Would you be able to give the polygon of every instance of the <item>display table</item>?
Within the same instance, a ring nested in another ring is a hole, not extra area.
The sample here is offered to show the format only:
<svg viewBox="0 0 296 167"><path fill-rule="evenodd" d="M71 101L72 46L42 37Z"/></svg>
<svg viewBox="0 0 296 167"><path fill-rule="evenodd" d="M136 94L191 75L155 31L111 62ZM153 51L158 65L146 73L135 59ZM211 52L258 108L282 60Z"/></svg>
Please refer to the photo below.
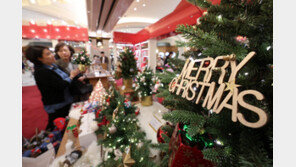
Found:
<svg viewBox="0 0 296 167"><path fill-rule="evenodd" d="M95 118L95 114L92 112L90 113L84 114L81 120L81 124L79 128L81 131L78 138L80 146L87 148L95 141L97 141L97 136L95 135L95 131L93 130L91 125ZM60 148L57 154L56 158L51 165L51 167L59 167L59 163L63 161L64 161L66 155L70 154L73 150L74 148L72 147L73 143L71 140L67 140L67 138L66 133L65 133L60 147L62 146L62 143L64 143L64 148ZM74 108L73 106L75 105L74 103L71 107L69 115L70 119L69 124L71 120L73 121L78 120L81 115L80 113L81 107ZM66 150L61 152L60 149L64 150Z"/></svg>
<svg viewBox="0 0 296 167"><path fill-rule="evenodd" d="M86 153L77 161L74 166L80 166L83 164L90 166L96 166L102 162L102 157L101 153L102 149L101 145L97 145L97 137L94 131L91 127L91 125L96 115L92 112L90 113L84 114L82 119L81 124L79 129L83 131L79 135L79 139L80 145L88 149ZM137 117L139 121L138 124L142 131L146 132L146 138L152 141L152 143L157 143L157 135L156 131L155 126L158 126L153 122L158 121L158 123L162 125L165 124L165 120L162 119L162 114L168 111L166 108L159 103L153 100L153 105L149 106L143 106L139 103L135 105L140 109L140 113ZM71 141L67 141L66 146L66 152L62 155L58 157L51 163L50 167L59 167L60 163L65 160L65 156L69 154L73 150L72 146L73 142ZM82 115L79 115L81 108L77 107L73 109L73 105L72 105L69 116L72 118L76 119ZM157 156L156 161L160 162L160 158L158 156L159 150L150 148L150 151L152 155L150 156ZM151 127L154 126L154 128Z"/></svg>
<svg viewBox="0 0 296 167"><path fill-rule="evenodd" d="M101 81L105 89L108 90L109 88L109 83L108 78L112 76L111 75L108 71L103 70L105 71L96 71L89 73L86 74L86 77L89 81L92 86L95 87L97 82L99 81L97 80L101 80Z"/></svg>

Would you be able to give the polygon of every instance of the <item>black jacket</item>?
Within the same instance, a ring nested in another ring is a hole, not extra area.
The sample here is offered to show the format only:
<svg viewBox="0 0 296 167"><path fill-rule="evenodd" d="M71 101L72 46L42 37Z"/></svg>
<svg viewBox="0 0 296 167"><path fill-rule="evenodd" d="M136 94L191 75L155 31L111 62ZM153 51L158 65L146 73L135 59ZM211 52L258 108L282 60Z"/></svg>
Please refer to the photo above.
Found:
<svg viewBox="0 0 296 167"><path fill-rule="evenodd" d="M71 85L69 82L65 81L55 72L42 66L35 66L35 68L34 77L39 90L40 90L42 97L42 101L44 105L48 105L60 103L64 101L64 90L68 87L70 91L71 90L73 86L73 81L77 80L78 76L75 77L71 83ZM63 70L60 68L59 68L59 69Z"/></svg>

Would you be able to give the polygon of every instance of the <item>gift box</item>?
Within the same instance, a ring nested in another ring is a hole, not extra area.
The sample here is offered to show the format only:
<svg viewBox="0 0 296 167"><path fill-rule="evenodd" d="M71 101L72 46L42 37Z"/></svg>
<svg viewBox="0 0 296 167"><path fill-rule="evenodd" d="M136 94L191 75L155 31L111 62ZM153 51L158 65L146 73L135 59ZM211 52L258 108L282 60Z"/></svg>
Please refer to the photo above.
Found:
<svg viewBox="0 0 296 167"><path fill-rule="evenodd" d="M179 133L180 127L178 123L174 131L169 144L169 147L172 152L171 156L169 160L169 167L185 167L183 166L192 167L214 167L214 165L209 161L204 159L201 150L199 150L197 146L192 147L184 144L183 140L182 142L181 134Z"/></svg>

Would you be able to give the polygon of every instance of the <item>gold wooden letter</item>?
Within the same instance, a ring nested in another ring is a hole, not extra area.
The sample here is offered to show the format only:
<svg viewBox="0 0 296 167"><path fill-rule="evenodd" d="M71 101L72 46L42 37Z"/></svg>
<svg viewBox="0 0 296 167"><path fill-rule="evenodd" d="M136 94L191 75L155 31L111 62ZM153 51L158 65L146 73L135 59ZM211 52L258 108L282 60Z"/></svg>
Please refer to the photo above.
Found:
<svg viewBox="0 0 296 167"><path fill-rule="evenodd" d="M214 111L216 110L218 106L223 93L225 88L225 84L223 83L221 84L216 92L215 96L214 94L215 88L215 82L212 82L209 89L207 94L202 105L202 107L205 107L207 103L207 109L211 109L214 104L213 112Z"/></svg>
<svg viewBox="0 0 296 167"><path fill-rule="evenodd" d="M258 128L261 127L266 124L267 120L267 115L263 110L259 108L249 104L244 101L243 97L248 94L251 94L255 96L257 100L263 100L264 98L264 97L260 92L253 90L244 90L246 91L242 91L238 96L238 102L241 106L254 112L259 115L259 119L257 122L253 123L246 121L244 117L241 113L237 113L237 117L238 119L243 125L254 128Z"/></svg>

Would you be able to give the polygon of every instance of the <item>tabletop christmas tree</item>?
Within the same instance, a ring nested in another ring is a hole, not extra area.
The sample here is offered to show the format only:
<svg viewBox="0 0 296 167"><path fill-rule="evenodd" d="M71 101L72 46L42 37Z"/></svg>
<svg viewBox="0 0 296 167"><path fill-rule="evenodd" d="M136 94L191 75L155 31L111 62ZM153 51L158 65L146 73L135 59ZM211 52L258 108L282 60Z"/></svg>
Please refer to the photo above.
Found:
<svg viewBox="0 0 296 167"><path fill-rule="evenodd" d="M133 79L136 75L138 71L137 68L136 61L134 57L135 57L133 52L128 47L124 52L120 53L119 58L119 63L120 61L119 67L121 70L121 78L123 78L124 85L126 90L131 89L132 89L132 83Z"/></svg>
<svg viewBox="0 0 296 167"><path fill-rule="evenodd" d="M101 80L99 80L96 85L90 96L88 101L91 103L96 103L100 106L104 105L103 104L104 99L105 101L105 96L107 95L106 91L102 84Z"/></svg>
<svg viewBox="0 0 296 167"><path fill-rule="evenodd" d="M152 101L153 88L155 84L158 80L158 78L154 76L154 75L151 69L147 68L145 68L140 74L140 71L136 77L135 89L138 93L138 94L141 99L141 104L145 106L149 106L153 104Z"/></svg>
<svg viewBox="0 0 296 167"><path fill-rule="evenodd" d="M273 95L272 86L273 80L272 76L273 52L272 42L273 38L272 33L272 0L260 1L244 1L222 0L219 5L212 5L210 2L201 0L188 0L192 3L207 10L198 20L198 24L193 26L183 25L179 26L177 30L187 39L187 42L178 42L178 46L186 46L192 48L182 56L189 58L185 63L185 70L192 61L194 65L203 62L198 66L193 66L190 68L200 68L205 69L212 66L217 57L221 56L221 61L216 62L217 68L211 69L210 81L206 80L205 74L209 75L206 71L199 74L192 69L191 74L185 77L198 76L205 78L204 83L219 80L221 75L224 70L222 66L226 64L234 66L236 64L245 63L236 74L235 80L229 81L225 80L219 81L219 85L224 85L226 88L219 91L223 94L220 102L234 95L236 90L242 91L251 89L264 95L260 98L249 95L243 97L244 103L256 108L248 108L238 105L238 112L240 115L239 120L245 119L244 125L239 121L234 122L236 114L225 108L216 113L217 109L208 109L208 107L202 105L207 99L205 95L200 96L199 103L196 103L197 99L188 100L182 97L184 90L178 96L175 91L171 92L160 87L160 96L165 97L164 104L172 109L172 112L165 114L163 118L176 124L181 125L178 132L184 142L190 145L190 143L197 147L201 145L203 146L198 148L202 151L202 156L217 166L272 166L272 115L273 111L272 104ZM179 85L177 82L170 82L174 78L185 78L181 70L174 73L170 73L161 77L163 83L170 83L169 89ZM263 123L258 127L250 127L262 117L258 114L249 110L251 109L264 111L265 117ZM199 93L202 92L202 85L191 87L191 92ZM225 78L234 78L231 75L234 68L225 69ZM217 92L219 87L216 87L212 92ZM205 88L205 92L209 91L210 88ZM224 104L229 108L234 106ZM228 104L232 104L230 99ZM192 96L183 94L188 97Z"/></svg>
<svg viewBox="0 0 296 167"><path fill-rule="evenodd" d="M78 54L74 54L73 58L72 59L73 64L78 64L78 67L80 71L84 71L86 70L86 66L89 66L91 63L91 61L88 55L86 55L86 51L84 49L82 52L77 55Z"/></svg>

